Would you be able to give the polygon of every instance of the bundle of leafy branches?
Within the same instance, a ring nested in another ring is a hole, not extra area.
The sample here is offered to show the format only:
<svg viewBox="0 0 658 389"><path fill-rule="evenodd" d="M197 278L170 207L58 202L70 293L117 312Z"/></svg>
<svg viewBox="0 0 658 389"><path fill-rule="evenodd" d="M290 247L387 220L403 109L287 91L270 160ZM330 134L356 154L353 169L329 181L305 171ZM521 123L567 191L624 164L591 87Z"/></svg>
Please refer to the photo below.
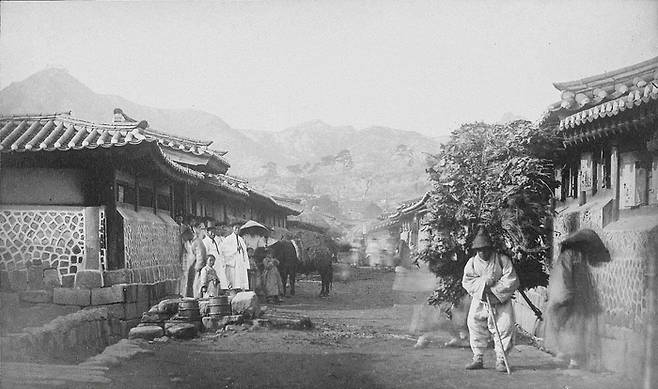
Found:
<svg viewBox="0 0 658 389"><path fill-rule="evenodd" d="M495 249L510 256L520 279L522 290L547 284L547 268L549 264L552 210L549 204L558 182L553 179L553 161L561 150L559 140L550 128L537 128L527 121L520 120L506 124L471 123L462 125L441 148L428 171L433 187L428 205L429 214L423 227L429 233L428 245L417 254L417 260L427 261L431 270L439 277L440 285L429 299L430 304L457 303L466 292L461 285L464 265L472 255L470 245L479 228L484 227L490 233Z"/></svg>

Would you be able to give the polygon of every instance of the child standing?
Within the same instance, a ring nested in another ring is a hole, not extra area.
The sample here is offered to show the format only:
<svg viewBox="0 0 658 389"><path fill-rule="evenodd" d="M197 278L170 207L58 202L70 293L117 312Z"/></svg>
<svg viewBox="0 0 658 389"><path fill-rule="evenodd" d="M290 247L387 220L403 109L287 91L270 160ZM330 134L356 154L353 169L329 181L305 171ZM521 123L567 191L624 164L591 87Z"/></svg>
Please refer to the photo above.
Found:
<svg viewBox="0 0 658 389"><path fill-rule="evenodd" d="M220 287L220 283L216 271L213 267L216 258L212 255L208 255L207 258L206 264L201 270L199 279L200 289L200 297L215 297L219 295Z"/></svg>
<svg viewBox="0 0 658 389"><path fill-rule="evenodd" d="M263 286L266 297L266 301L269 303L273 303L277 304L280 302L279 297L283 292L283 285L281 277L278 270L279 261L272 256L272 252L268 250L266 256L263 260L264 269L263 276Z"/></svg>

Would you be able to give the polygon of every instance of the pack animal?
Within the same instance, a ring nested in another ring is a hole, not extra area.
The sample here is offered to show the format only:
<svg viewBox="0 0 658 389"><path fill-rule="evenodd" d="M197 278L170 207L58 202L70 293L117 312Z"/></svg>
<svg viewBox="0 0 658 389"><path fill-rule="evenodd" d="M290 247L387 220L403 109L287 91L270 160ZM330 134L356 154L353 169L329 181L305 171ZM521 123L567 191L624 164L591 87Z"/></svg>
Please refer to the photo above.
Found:
<svg viewBox="0 0 658 389"><path fill-rule="evenodd" d="M295 295L295 286L296 274L299 261L294 245L290 240L280 240L269 246L272 251L273 256L279 261L279 265L278 269L282 279L284 295L285 296L287 292L287 287L288 279L290 282L290 295Z"/></svg>
<svg viewBox="0 0 658 389"><path fill-rule="evenodd" d="M321 288L320 297L327 297L332 286L333 282L333 255L329 248L322 246L313 246L307 249L308 256L311 263L319 273L321 280Z"/></svg>

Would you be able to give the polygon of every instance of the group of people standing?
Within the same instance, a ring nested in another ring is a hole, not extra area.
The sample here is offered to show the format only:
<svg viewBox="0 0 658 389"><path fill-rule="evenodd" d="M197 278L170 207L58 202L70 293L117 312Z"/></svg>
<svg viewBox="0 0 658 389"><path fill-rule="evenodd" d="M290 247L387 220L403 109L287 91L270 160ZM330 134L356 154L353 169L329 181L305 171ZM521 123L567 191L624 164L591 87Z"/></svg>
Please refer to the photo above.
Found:
<svg viewBox="0 0 658 389"><path fill-rule="evenodd" d="M221 289L235 289L250 290L250 285L248 272L251 267L245 242L239 234L241 223L233 223L229 232L227 226L213 223L205 223L200 220L194 220L188 225L183 225L183 230L181 234L182 248L181 259L182 257L183 274L180 286L180 293L185 297L213 297L219 295Z"/></svg>

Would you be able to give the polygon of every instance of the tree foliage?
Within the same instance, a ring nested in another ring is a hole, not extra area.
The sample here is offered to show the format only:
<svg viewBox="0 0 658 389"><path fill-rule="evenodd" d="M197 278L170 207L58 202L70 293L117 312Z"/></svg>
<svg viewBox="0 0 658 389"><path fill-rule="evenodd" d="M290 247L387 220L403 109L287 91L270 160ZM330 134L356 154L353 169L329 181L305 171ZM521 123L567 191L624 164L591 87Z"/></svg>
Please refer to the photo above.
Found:
<svg viewBox="0 0 658 389"><path fill-rule="evenodd" d="M433 187L428 205L429 214L424 227L429 233L428 244L418 254L418 260L428 261L431 270L440 278L440 286L430 298L430 303L457 302L465 292L460 285L465 264L470 256L470 244L480 226L486 227L497 250L506 253L513 259L523 289L547 284L546 266L550 248L550 229L551 211L549 202L558 183L553 179L552 167L553 153L559 149L558 140L550 130L537 128L527 121L519 121L498 125L475 123L462 125L441 148L428 171Z"/></svg>

